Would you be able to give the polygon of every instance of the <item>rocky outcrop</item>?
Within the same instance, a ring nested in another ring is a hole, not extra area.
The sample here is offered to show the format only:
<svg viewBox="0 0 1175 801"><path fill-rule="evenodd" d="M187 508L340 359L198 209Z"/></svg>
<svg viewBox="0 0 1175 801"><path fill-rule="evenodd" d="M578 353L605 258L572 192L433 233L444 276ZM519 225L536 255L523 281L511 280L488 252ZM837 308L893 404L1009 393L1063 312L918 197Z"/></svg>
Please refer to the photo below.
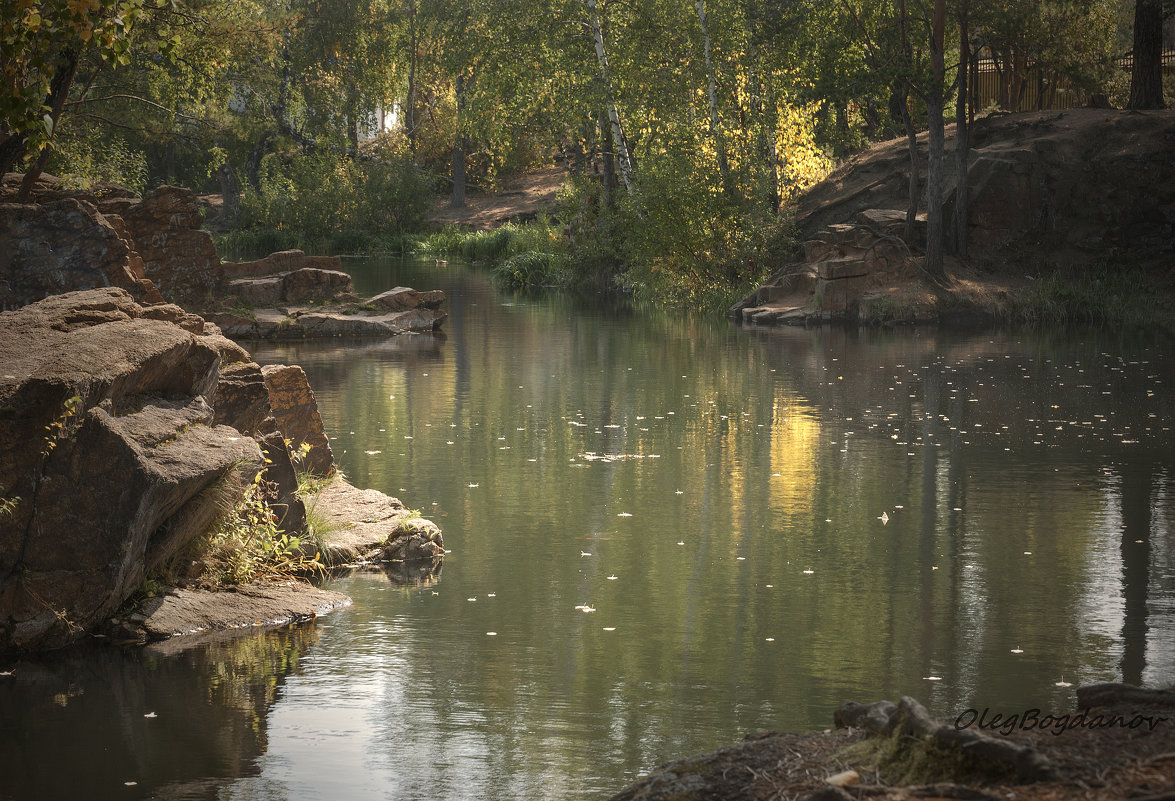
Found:
<svg viewBox="0 0 1175 801"><path fill-rule="evenodd" d="M101 185L88 192L65 191L55 177L43 174L34 185L29 203L16 203L22 176L8 173L0 183L0 311L18 308L53 294L103 287L121 287L144 305L163 304L164 297L188 307L208 310L203 317L221 328L217 331L236 338L389 337L407 332L436 332L447 315L439 308L445 297L440 291L420 292L400 286L366 302L358 302L351 277L341 270L340 258L309 256L298 250L282 251L253 262L221 263L210 235L200 228L203 220L196 197L190 190L163 185L140 200L121 187ZM174 307L155 316L192 327L195 315L185 322L176 317Z"/></svg>
<svg viewBox="0 0 1175 801"><path fill-rule="evenodd" d="M229 336L238 339L296 339L341 337L360 338L384 338L410 333L433 333L438 331L448 314L442 309L422 305L397 311L379 310L369 302L332 306L287 306L205 314L206 319L215 323ZM437 306L443 301L443 293L437 289L420 295L430 295Z"/></svg>
<svg viewBox="0 0 1175 801"><path fill-rule="evenodd" d="M151 575L166 575L187 544L207 533L257 478L267 487L268 505L283 532L304 532L307 517L297 472L307 469L324 476L333 472L333 459L312 391L301 368L281 365L261 367L205 320L171 304L142 307L124 289L110 288L57 295L0 315L0 651L49 648L67 643L106 619ZM338 522L344 528L357 519L395 523L378 538L378 559L427 560L442 552L440 531L430 522L413 518L398 501L373 493L387 502L388 514L348 508L347 513L364 515ZM159 633L139 620L131 627L156 637ZM260 606L245 615L251 622L268 615Z"/></svg>
<svg viewBox="0 0 1175 801"><path fill-rule="evenodd" d="M400 311L420 308L434 310L438 309L446 299L444 293L440 290L434 290L422 292L406 287L398 286L366 300L366 304L382 311Z"/></svg>
<svg viewBox="0 0 1175 801"><path fill-rule="evenodd" d="M223 284L221 263L210 234L200 229L203 221L196 196L190 189L162 185L136 203L119 202L117 207L99 205L110 213L120 212L128 233L143 261L145 273L165 296L183 302L202 301L219 293Z"/></svg>
<svg viewBox="0 0 1175 801"><path fill-rule="evenodd" d="M830 225L803 243L803 260L787 265L756 290L730 309L731 316L750 323L803 325L828 321L865 319L876 309L872 304L893 287L918 281L921 262L902 238L906 213L897 210L869 209L858 213L852 223ZM914 231L924 236L924 216Z"/></svg>
<svg viewBox="0 0 1175 801"><path fill-rule="evenodd" d="M311 268L302 268L297 270L253 278L242 278L229 281L226 291L251 307L285 303L300 303L316 300L355 299L351 275L340 271Z"/></svg>
<svg viewBox="0 0 1175 801"><path fill-rule="evenodd" d="M105 286L125 288L135 299L149 303L163 301L153 282L146 279L143 263L130 244L91 203L68 197L49 201L42 205L0 203L0 310L14 309L54 294Z"/></svg>
<svg viewBox="0 0 1175 801"><path fill-rule="evenodd" d="M333 456L322 422L314 395L304 372L300 367L291 365L268 365L260 369L269 395L270 407L276 422L276 426L291 443L291 447L296 451L304 444L308 446L308 451L302 461L307 469L319 476L325 476L333 472Z"/></svg>
<svg viewBox="0 0 1175 801"><path fill-rule="evenodd" d="M209 402L217 383L221 355L215 343L165 320L151 319L124 289L107 289L59 295L0 316L0 487L9 507L0 522L0 647L44 647L64 643L114 610L149 571L206 528L221 511L227 489L263 465L258 444L231 428L216 424Z"/></svg>
<svg viewBox="0 0 1175 801"><path fill-rule="evenodd" d="M947 281L930 282L921 277L924 232L906 239L900 221L907 203L909 154L904 139L881 143L854 157L798 199L793 209L803 253L794 263L779 268L765 284L730 310L732 316L754 323L799 323L901 319L914 323L976 313L970 278L981 274L983 282L1008 287L985 299L984 313L997 313L1002 297L1022 284L1024 277L1112 261L1162 271L1175 257L1175 159L1170 143L1175 139L1175 111L1131 112L1096 109L1072 109L1068 111L997 115L978 121L972 129L967 170L969 193L969 249L966 261L947 260ZM947 128L944 205L949 253L958 178L954 152L954 125ZM919 137L920 186L925 187L926 135ZM823 245L836 246L840 252L815 253Z"/></svg>
<svg viewBox="0 0 1175 801"><path fill-rule="evenodd" d="M138 610L119 623L123 632L129 637L157 640L178 636L236 629L246 629L304 621L351 604L351 599L343 594L296 582L277 584L245 585L218 592L196 589L173 588L149 600Z"/></svg>

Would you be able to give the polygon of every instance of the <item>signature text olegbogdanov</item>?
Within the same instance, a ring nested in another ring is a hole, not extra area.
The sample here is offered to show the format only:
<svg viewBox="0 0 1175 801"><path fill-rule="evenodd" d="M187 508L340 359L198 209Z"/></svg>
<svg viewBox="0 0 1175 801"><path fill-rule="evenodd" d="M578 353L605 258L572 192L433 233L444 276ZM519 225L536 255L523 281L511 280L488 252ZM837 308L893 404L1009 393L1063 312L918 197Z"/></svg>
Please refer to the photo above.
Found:
<svg viewBox="0 0 1175 801"><path fill-rule="evenodd" d="M957 731L974 726L981 730L998 731L1006 736L1017 730L1046 730L1056 736L1075 729L1141 729L1152 731L1161 723L1169 721L1167 717L1137 714L1130 716L1115 713L1091 714L1089 709L1073 714L1043 715L1040 709L1034 708L1011 714L992 713L988 707L981 710L969 708L956 717L954 724Z"/></svg>

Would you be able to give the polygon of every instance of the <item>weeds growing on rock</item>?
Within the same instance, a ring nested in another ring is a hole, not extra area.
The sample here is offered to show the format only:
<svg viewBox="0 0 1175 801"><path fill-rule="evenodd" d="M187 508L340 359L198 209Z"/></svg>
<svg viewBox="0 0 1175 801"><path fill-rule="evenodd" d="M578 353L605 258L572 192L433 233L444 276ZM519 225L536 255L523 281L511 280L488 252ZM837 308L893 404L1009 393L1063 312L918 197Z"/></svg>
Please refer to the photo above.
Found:
<svg viewBox="0 0 1175 801"><path fill-rule="evenodd" d="M302 538L278 528L276 515L268 504L277 497L278 489L273 483L265 480L263 472L258 472L237 503L222 518L207 537L206 576L219 583L238 584L265 578L286 578L322 568L317 554L311 559L302 552Z"/></svg>

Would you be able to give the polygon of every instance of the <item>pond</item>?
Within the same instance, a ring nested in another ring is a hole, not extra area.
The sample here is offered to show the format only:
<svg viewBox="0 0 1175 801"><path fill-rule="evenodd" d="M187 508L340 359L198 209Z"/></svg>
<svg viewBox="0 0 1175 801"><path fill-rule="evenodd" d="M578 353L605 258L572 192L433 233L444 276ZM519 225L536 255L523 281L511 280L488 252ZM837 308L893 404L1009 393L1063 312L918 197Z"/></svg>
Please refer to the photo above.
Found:
<svg viewBox="0 0 1175 801"><path fill-rule="evenodd" d="M616 301L502 293L480 271L458 265L373 260L345 262L363 295L400 285L447 291L449 316L442 336L417 335L378 343L332 342L254 345L255 359L301 364L311 379L338 463L353 483L398 497L441 526L449 553L435 581L405 587L378 570L334 579L355 605L308 624L255 637L25 661L0 680L0 799L55 796L83 786L92 798L601 799L665 761L733 743L751 731L828 729L837 703L914 695L945 719L971 709L1069 711L1079 684L1111 679L1153 685L1175 682L1175 443L1171 388L1175 364L1164 345L1108 333L959 333L907 330L759 329L634 308Z"/></svg>

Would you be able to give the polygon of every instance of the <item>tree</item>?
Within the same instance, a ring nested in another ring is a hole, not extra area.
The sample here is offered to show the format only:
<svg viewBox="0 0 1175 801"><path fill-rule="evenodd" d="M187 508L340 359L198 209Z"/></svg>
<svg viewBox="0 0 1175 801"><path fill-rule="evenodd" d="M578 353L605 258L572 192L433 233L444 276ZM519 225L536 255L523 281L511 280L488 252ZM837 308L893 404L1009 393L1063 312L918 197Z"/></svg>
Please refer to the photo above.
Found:
<svg viewBox="0 0 1175 801"><path fill-rule="evenodd" d="M1163 15L1162 0L1135 0L1134 10L1133 57L1130 97L1128 107L1132 109L1161 109L1165 107L1162 83L1162 29Z"/></svg>
<svg viewBox="0 0 1175 801"><path fill-rule="evenodd" d="M127 64L131 31L142 10L142 0L50 0L37 4L4 0L0 6L0 79L6 91L0 95L0 174L10 171L31 151L43 167L42 155L53 138L82 59L94 51L109 65ZM24 193L35 179L34 174L26 177Z"/></svg>

